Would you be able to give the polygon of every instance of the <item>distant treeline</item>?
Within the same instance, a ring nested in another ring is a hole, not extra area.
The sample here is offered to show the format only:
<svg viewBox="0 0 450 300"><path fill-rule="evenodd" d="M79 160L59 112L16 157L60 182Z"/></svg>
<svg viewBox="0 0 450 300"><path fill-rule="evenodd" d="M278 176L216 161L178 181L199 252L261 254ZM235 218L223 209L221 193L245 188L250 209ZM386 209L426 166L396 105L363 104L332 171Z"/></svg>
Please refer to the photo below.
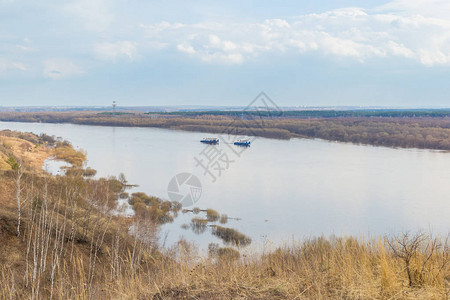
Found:
<svg viewBox="0 0 450 300"><path fill-rule="evenodd" d="M207 115L218 116L232 116L269 117L287 117L310 118L329 118L352 117L428 117L435 118L450 117L450 109L385 109L363 110L302 110L278 111L266 111L263 109L260 111L192 111L185 111L161 113L149 112L147 114L177 115L180 116L203 116Z"/></svg>
<svg viewBox="0 0 450 300"><path fill-rule="evenodd" d="M450 150L450 118L424 117L355 117L315 118L308 119L302 118L278 117L271 117L255 118L242 116L236 117L221 115L184 116L178 115L148 115L144 114L128 115L108 115L93 113L0 113L0 121L7 121L61 123L67 123L91 125L133 127L152 127L212 133L217 134L232 134L240 136L257 136L269 138L288 139L295 137L320 138L326 140L393 147Z"/></svg>
<svg viewBox="0 0 450 300"><path fill-rule="evenodd" d="M101 112L97 114L102 115L111 115L109 116L118 115L135 115L135 113L127 112Z"/></svg>

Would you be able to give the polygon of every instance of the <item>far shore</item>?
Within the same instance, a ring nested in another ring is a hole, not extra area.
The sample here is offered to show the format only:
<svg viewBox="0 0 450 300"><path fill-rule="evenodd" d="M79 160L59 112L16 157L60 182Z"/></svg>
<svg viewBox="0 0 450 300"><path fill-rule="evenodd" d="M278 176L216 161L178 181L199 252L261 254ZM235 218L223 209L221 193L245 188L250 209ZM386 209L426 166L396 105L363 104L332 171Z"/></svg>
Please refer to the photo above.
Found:
<svg viewBox="0 0 450 300"><path fill-rule="evenodd" d="M272 114L268 112L187 112L165 113L121 112L116 113L91 111L49 112L0 112L0 121L9 122L68 123L72 124L125 127L148 127L200 132L216 134L231 134L241 136L255 136L268 138L288 140L292 138L317 138L330 141L349 142L349 143L400 148L412 148L438 150L450 150L450 112L437 110L438 111L379 111L333 112L310 112L314 117L305 117L309 114L304 112L288 111L281 114Z"/></svg>

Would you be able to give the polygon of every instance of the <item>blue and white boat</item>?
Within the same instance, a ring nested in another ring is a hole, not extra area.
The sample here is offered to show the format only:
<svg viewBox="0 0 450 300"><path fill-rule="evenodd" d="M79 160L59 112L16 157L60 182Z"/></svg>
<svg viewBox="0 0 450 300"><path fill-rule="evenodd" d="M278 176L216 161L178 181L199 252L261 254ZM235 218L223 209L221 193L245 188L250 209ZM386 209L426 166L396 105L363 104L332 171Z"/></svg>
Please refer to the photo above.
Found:
<svg viewBox="0 0 450 300"><path fill-rule="evenodd" d="M217 138L204 138L200 141L203 143L210 144L217 144L219 143L219 139Z"/></svg>
<svg viewBox="0 0 450 300"><path fill-rule="evenodd" d="M234 145L241 146L250 146L251 143L250 140L246 139L241 139L237 140L235 143L234 141Z"/></svg>

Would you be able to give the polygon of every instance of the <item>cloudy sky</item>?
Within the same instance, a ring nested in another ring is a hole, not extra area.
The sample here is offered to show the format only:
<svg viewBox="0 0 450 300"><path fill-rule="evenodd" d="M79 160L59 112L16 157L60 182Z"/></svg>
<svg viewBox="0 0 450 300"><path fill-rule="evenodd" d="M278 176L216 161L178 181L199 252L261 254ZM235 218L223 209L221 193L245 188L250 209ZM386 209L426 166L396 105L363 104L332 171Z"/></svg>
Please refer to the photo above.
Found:
<svg viewBox="0 0 450 300"><path fill-rule="evenodd" d="M278 105L287 106L307 105L314 106L356 105L361 106L417 106L450 107L450 0L394 0L390 1L314 0L269 1L265 0L192 1L178 0L66 0L60 1L0 0L0 106L33 105L109 105L114 99L121 105L246 105L261 91L265 91Z"/></svg>

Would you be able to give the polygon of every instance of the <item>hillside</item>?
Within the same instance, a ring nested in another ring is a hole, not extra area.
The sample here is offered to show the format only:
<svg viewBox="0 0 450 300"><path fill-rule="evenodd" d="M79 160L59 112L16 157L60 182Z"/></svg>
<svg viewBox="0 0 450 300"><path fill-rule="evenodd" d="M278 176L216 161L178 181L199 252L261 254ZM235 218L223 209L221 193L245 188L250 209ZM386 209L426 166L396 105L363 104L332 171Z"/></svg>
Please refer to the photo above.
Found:
<svg viewBox="0 0 450 300"><path fill-rule="evenodd" d="M191 242L182 239L173 247L162 249L158 242L158 226L175 218L178 210L175 204L137 192L133 199L137 215L129 218L118 215L116 209L118 196L124 192L125 179L116 177L94 179L83 173L85 153L75 151L67 141L44 142L47 137L8 132L2 137L3 145L0 149L3 167L0 173L0 299L447 299L450 295L450 252L447 240L420 233L370 239L359 239L352 237L318 237L277 248L272 248L262 253L253 253L251 249L226 247L218 248L210 247L209 256L200 256ZM60 151L59 158L74 162L74 168L64 176L53 176L42 171L40 161Z"/></svg>

